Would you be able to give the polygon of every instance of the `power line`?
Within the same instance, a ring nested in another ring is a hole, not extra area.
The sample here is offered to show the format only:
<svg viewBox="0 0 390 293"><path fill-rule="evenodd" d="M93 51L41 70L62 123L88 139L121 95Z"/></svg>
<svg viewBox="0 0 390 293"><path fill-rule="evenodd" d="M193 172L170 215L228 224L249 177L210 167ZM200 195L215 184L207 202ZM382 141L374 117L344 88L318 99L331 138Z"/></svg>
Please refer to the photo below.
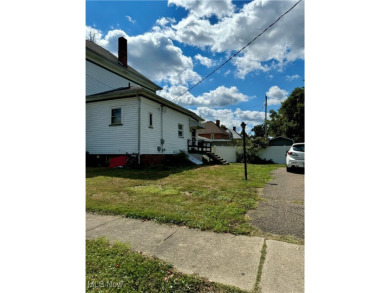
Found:
<svg viewBox="0 0 390 293"><path fill-rule="evenodd" d="M173 101L177 99L185 94L194 88L205 80L213 74L232 59L235 57L242 51L251 44L264 33L281 19L282 17L288 13L298 5L302 0L300 0L296 3L271 24L264 30L248 43L243 47L224 62L214 70L202 79L197 83L175 98L170 101Z"/></svg>

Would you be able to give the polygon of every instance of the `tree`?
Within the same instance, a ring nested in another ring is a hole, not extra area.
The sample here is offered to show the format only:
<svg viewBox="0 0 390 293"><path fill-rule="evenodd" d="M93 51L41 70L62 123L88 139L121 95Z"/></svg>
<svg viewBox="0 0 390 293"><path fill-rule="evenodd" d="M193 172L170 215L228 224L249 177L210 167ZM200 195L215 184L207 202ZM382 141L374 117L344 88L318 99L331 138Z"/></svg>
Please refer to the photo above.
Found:
<svg viewBox="0 0 390 293"><path fill-rule="evenodd" d="M294 142L304 142L304 87L300 88L295 88L288 98L283 102L280 108L277 112L273 110L270 111L270 119L268 123L269 127L268 129L271 136L285 136L294 140Z"/></svg>
<svg viewBox="0 0 390 293"><path fill-rule="evenodd" d="M224 125L222 123L220 127L225 130L228 130L228 128Z"/></svg>
<svg viewBox="0 0 390 293"><path fill-rule="evenodd" d="M264 137L265 135L265 129L264 124L258 124L260 125L255 125L252 129L251 131L254 132L253 138L260 137Z"/></svg>
<svg viewBox="0 0 390 293"><path fill-rule="evenodd" d="M265 137L265 126L264 124L260 124L254 126L251 131L254 133L251 137L252 143L257 152L257 150L266 148L268 145L268 141Z"/></svg>

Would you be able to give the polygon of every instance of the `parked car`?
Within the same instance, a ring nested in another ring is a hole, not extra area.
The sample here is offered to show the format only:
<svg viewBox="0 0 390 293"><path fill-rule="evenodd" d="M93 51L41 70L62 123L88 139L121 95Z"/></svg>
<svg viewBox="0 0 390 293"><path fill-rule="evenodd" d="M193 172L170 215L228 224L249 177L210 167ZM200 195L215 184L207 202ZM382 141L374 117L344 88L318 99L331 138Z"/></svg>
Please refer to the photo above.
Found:
<svg viewBox="0 0 390 293"><path fill-rule="evenodd" d="M305 155L304 148L304 143L296 143L291 146L291 148L287 151L286 156L286 168L287 172L291 172L293 169L298 168L304 168L304 153Z"/></svg>

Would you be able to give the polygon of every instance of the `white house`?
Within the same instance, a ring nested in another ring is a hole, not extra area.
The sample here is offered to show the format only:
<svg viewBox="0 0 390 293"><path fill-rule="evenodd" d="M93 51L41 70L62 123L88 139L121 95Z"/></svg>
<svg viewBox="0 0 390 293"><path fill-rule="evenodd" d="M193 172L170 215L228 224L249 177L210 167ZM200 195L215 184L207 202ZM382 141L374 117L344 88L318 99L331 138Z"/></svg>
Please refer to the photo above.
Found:
<svg viewBox="0 0 390 293"><path fill-rule="evenodd" d="M147 164L161 163L165 155L175 154L182 150L188 152L188 140L197 137L197 129L204 127L200 123L203 119L194 113L157 95L156 91L162 89L160 87L134 69L127 65L127 41L124 37L118 39L118 58L106 50L90 41L86 41L86 151L91 155L109 157L133 153L138 155L138 163Z"/></svg>

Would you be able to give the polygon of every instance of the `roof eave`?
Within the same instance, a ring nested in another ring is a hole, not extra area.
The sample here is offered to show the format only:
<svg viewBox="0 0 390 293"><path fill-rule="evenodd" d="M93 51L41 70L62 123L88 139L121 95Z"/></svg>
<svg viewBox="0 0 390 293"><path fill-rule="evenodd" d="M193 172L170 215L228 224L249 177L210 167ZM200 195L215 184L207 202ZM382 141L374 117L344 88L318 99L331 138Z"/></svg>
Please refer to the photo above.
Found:
<svg viewBox="0 0 390 293"><path fill-rule="evenodd" d="M98 94L91 95L86 97L86 103L97 102L107 100L118 99L130 97L135 97L139 95L161 104L168 107L176 110L193 118L198 121L203 121L205 120L193 112L182 107L176 104L142 88L137 88L127 90L117 92L113 91L108 93Z"/></svg>

